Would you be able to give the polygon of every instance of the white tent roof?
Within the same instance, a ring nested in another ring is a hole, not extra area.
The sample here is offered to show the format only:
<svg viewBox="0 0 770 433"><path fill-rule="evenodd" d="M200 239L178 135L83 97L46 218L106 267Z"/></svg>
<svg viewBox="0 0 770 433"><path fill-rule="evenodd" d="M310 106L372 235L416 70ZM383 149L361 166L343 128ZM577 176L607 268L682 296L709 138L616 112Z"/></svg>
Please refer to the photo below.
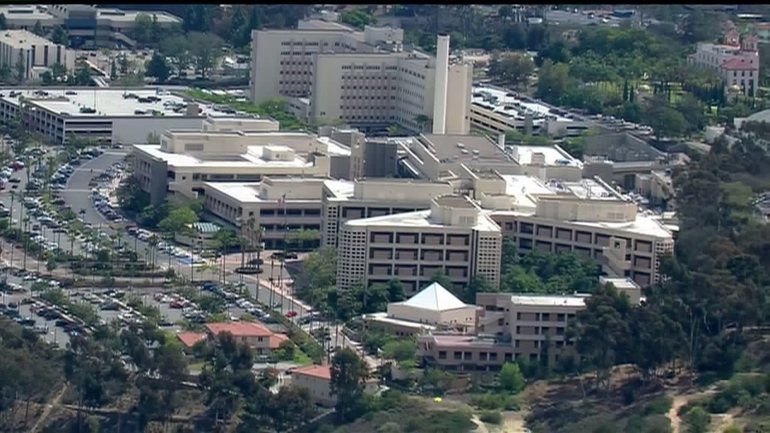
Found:
<svg viewBox="0 0 770 433"><path fill-rule="evenodd" d="M466 307L467 305L460 300L445 288L438 283L434 282L419 292L409 299L398 304L426 310L437 311L446 311Z"/></svg>

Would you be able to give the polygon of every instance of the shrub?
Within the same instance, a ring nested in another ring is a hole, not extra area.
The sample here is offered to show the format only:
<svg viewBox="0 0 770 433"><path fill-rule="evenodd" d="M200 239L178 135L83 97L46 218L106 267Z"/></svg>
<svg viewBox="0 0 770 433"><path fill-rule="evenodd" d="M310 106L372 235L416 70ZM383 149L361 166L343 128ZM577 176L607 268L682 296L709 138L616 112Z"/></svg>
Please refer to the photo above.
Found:
<svg viewBox="0 0 770 433"><path fill-rule="evenodd" d="M480 420L485 423L498 425L502 423L502 416L500 412L490 411L484 411L479 417Z"/></svg>
<svg viewBox="0 0 770 433"><path fill-rule="evenodd" d="M471 397L470 404L482 410L511 410L515 411L520 409L519 401L514 396L503 394L493 394L483 394Z"/></svg>
<svg viewBox="0 0 770 433"><path fill-rule="evenodd" d="M668 396L661 396L652 400L644 407L643 411L643 415L663 414L667 414L671 407L673 402L672 398Z"/></svg>

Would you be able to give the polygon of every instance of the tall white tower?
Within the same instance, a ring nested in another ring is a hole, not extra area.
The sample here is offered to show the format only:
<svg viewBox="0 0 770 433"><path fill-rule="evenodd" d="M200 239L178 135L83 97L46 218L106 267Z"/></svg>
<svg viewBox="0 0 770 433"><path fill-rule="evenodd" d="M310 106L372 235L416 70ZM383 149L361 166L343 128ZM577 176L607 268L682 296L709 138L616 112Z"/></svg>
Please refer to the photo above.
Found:
<svg viewBox="0 0 770 433"><path fill-rule="evenodd" d="M437 47L435 71L434 108L433 113L433 134L445 134L446 130L447 97L448 85L448 75L449 59L450 37L447 35L437 35Z"/></svg>

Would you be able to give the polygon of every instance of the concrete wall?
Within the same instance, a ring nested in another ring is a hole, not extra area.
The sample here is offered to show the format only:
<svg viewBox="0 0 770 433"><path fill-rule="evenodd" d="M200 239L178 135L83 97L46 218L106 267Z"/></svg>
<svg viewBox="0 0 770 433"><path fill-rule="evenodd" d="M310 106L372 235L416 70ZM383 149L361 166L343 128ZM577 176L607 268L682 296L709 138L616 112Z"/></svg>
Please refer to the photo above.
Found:
<svg viewBox="0 0 770 433"><path fill-rule="evenodd" d="M618 162L652 161L664 154L656 149L645 141L626 132L618 133L603 134L586 138L586 143L584 153L587 156L601 156L613 161Z"/></svg>
<svg viewBox="0 0 770 433"><path fill-rule="evenodd" d="M127 144L148 144L147 139L149 134L155 134L160 138L168 129L201 129L203 124L204 118L200 117L151 117L116 118L113 120L112 133L112 139L113 143Z"/></svg>

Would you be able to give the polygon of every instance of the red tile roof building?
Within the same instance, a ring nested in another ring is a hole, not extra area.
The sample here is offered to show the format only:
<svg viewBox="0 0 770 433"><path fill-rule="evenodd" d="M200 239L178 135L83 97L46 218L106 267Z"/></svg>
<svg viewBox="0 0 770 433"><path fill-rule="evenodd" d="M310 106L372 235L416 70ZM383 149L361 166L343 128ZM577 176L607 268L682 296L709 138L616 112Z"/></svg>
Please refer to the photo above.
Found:
<svg viewBox="0 0 770 433"><path fill-rule="evenodd" d="M205 327L209 338L213 338L221 333L228 332L239 342L244 342L254 349L257 355L269 355L270 351L278 348L281 342L288 340L287 335L280 333L275 333L265 326L259 323L242 321L238 322L206 323Z"/></svg>

